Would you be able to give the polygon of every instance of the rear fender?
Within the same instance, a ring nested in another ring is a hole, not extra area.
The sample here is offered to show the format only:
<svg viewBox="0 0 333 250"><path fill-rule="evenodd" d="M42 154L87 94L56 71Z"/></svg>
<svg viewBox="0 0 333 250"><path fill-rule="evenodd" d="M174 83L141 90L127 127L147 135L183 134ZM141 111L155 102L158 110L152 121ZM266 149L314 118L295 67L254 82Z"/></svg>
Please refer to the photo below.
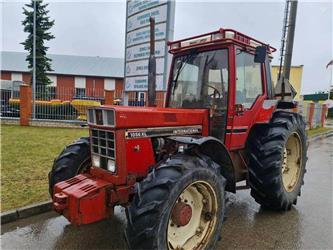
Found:
<svg viewBox="0 0 333 250"><path fill-rule="evenodd" d="M265 100L262 105L258 113L258 115L255 121L255 123L269 123L270 119L271 121L272 116L276 109L278 104L278 100Z"/></svg>
<svg viewBox="0 0 333 250"><path fill-rule="evenodd" d="M221 174L227 179L226 191L234 192L236 191L235 180L235 176L233 163L229 152L223 143L217 139L213 137L207 136L209 137L194 136L196 137L186 136L174 136L172 137L168 137L168 139L175 141L179 143L192 145L196 145L199 152L204 154L208 156L215 162L221 166Z"/></svg>
<svg viewBox="0 0 333 250"><path fill-rule="evenodd" d="M265 100L262 105L262 106L259 111L258 114L257 118L255 122L257 124L262 124L269 123L272 117L274 112L278 109L293 109L297 107L297 105L295 102L291 101L287 101L271 99L269 100Z"/></svg>

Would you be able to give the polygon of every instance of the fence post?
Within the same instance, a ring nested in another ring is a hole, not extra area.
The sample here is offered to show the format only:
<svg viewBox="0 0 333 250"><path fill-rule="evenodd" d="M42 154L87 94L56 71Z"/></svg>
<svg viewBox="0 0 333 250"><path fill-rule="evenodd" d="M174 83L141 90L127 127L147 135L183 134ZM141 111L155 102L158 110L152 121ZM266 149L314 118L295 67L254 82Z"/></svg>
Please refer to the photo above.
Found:
<svg viewBox="0 0 333 250"><path fill-rule="evenodd" d="M313 120L314 116L315 104L313 103L309 103L309 129L312 129L313 127Z"/></svg>
<svg viewBox="0 0 333 250"><path fill-rule="evenodd" d="M105 105L114 105L114 91L112 90L104 90L105 92Z"/></svg>
<svg viewBox="0 0 333 250"><path fill-rule="evenodd" d="M29 126L29 121L31 117L32 111L32 91L31 86L26 84L22 84L21 86L20 84L20 125L25 126Z"/></svg>
<svg viewBox="0 0 333 250"><path fill-rule="evenodd" d="M321 119L321 123L322 127L325 127L326 118L326 114L328 109L326 104L323 104L322 107Z"/></svg>

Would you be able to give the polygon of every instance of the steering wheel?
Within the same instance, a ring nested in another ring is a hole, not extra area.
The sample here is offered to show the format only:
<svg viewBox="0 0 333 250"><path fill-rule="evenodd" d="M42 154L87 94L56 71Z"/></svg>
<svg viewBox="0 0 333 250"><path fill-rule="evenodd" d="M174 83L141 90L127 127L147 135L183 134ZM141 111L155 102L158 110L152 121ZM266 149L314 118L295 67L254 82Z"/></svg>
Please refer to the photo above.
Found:
<svg viewBox="0 0 333 250"><path fill-rule="evenodd" d="M218 96L218 98L221 98L222 95L221 94L216 88L212 86L207 84L207 86L213 89L215 91L213 93L209 95L210 97L216 99L216 93Z"/></svg>

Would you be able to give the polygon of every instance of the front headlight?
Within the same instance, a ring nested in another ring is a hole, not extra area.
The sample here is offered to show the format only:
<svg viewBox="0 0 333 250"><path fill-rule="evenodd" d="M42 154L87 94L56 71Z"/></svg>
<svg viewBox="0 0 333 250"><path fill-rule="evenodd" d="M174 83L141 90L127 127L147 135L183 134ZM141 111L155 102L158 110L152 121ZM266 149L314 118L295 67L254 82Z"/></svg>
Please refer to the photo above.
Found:
<svg viewBox="0 0 333 250"><path fill-rule="evenodd" d="M107 165L107 169L108 171L115 172L116 168L115 163L116 162L110 159L108 159Z"/></svg>
<svg viewBox="0 0 333 250"><path fill-rule="evenodd" d="M100 156L94 155L92 155L92 165L95 167L100 167L101 166L100 163Z"/></svg>

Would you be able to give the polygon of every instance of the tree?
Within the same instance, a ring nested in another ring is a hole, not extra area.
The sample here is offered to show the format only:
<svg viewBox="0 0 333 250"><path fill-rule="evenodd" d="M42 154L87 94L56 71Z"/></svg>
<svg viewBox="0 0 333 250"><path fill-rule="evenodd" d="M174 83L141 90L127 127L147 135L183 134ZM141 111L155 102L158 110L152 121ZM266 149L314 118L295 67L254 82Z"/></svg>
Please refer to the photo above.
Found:
<svg viewBox="0 0 333 250"><path fill-rule="evenodd" d="M51 83L50 79L47 77L46 72L49 71L53 71L51 68L51 59L46 56L46 53L49 47L45 46L45 42L55 38L49 31L54 24L54 20L50 20L50 18L48 15L49 11L45 9L49 4L43 4L42 0L36 0L36 87L41 86L46 86ZM31 73L32 75L33 67L33 27L34 5L34 0L31 0L31 3L27 4L23 8L23 14L25 15L25 19L21 22L24 26L24 32L28 33L27 39L20 44L24 45L24 48L28 53L26 60ZM32 84L32 78L31 81Z"/></svg>

